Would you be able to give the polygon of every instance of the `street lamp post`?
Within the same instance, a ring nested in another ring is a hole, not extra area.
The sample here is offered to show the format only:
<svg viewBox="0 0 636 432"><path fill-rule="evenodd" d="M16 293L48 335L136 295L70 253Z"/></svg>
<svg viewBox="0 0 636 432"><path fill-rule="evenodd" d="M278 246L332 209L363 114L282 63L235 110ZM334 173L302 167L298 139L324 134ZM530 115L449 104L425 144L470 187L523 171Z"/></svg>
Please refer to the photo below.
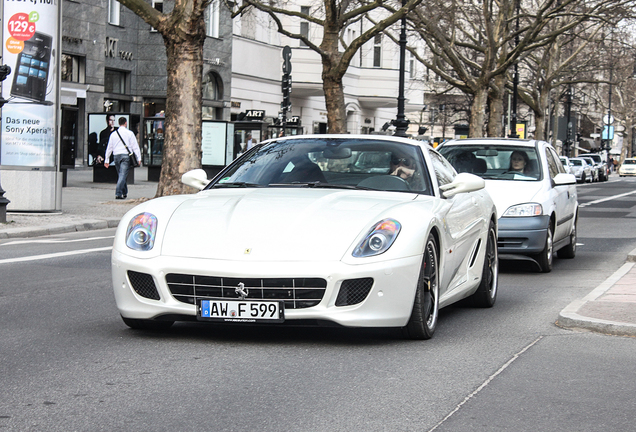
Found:
<svg viewBox="0 0 636 432"><path fill-rule="evenodd" d="M510 120L511 124L509 138L518 138L519 136L517 133L517 107L518 103L517 98L519 81L518 70L518 61L514 63L513 89L513 93L511 118ZM519 45L519 24L520 2L522 0L517 0L516 5L516 28L515 43L515 47Z"/></svg>
<svg viewBox="0 0 636 432"><path fill-rule="evenodd" d="M399 44L400 50L399 82L397 105L397 114L396 119L392 122L395 127L395 131L394 136L403 137L407 136L406 132L408 128L409 121L405 116L405 69L406 35L406 13L401 19L401 28ZM402 0L402 7L406 6L406 0Z"/></svg>

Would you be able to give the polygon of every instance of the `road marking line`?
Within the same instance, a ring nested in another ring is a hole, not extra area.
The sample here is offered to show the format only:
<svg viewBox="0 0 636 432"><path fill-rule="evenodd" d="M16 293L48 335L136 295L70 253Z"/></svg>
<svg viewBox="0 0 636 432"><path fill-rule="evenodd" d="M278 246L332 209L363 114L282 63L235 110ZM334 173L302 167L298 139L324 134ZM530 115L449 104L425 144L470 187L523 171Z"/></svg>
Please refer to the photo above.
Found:
<svg viewBox="0 0 636 432"><path fill-rule="evenodd" d="M458 404L456 408L452 411L443 419L427 432L432 432L440 426L446 421L453 415L460 410L462 406L468 402L471 398L475 396L488 385L492 381L525 352L541 340L543 336L539 337L516 354L502 366L474 391L465 398L462 402Z"/></svg>
<svg viewBox="0 0 636 432"><path fill-rule="evenodd" d="M97 240L108 239L114 238L114 236L104 236L100 237L94 237L78 239L41 239L19 240L13 241L1 244L0 246L15 245L19 244L40 243L52 244L71 243L77 242Z"/></svg>
<svg viewBox="0 0 636 432"><path fill-rule="evenodd" d="M585 207L591 205L600 203L608 201L626 196L636 193L636 191L633 191L621 194L600 199L579 205L579 208Z"/></svg>
<svg viewBox="0 0 636 432"><path fill-rule="evenodd" d="M100 252L105 251L112 250L112 246L107 247L89 249L64 252L47 254L33 256L13 258L0 260L0 264L7 264L21 262L34 261L54 258L84 254L95 252Z"/></svg>

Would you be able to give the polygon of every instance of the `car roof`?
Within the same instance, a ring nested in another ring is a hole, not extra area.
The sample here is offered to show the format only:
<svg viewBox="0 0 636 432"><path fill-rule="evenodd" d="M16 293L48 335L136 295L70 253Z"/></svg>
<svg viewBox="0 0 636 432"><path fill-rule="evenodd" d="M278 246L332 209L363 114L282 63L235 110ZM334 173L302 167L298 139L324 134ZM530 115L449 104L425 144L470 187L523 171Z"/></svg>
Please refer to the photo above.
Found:
<svg viewBox="0 0 636 432"><path fill-rule="evenodd" d="M495 145L504 145L530 147L534 147L541 142L548 145L550 143L536 140L508 138L467 138L463 139L455 139L444 142L441 146L466 145L480 145L484 144Z"/></svg>

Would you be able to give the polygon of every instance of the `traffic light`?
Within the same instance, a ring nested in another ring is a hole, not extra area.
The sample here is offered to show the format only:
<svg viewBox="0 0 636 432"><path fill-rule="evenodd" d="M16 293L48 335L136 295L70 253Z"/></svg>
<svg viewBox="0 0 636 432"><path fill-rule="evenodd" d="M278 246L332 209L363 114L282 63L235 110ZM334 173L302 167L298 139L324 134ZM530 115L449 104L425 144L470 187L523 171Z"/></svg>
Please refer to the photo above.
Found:
<svg viewBox="0 0 636 432"><path fill-rule="evenodd" d="M418 130L418 135L424 135L428 129L429 128L423 127L425 126L420 126Z"/></svg>
<svg viewBox="0 0 636 432"><path fill-rule="evenodd" d="M288 73L284 73L282 77L281 83L281 87L283 96L283 101L281 104L281 108L285 110L289 109L291 106L290 96L292 89L292 76Z"/></svg>
<svg viewBox="0 0 636 432"><path fill-rule="evenodd" d="M11 72L11 68L7 65L6 64L4 65L0 65L0 82L5 80L7 77ZM0 96L0 108L6 103L8 101L1 97L1 93Z"/></svg>

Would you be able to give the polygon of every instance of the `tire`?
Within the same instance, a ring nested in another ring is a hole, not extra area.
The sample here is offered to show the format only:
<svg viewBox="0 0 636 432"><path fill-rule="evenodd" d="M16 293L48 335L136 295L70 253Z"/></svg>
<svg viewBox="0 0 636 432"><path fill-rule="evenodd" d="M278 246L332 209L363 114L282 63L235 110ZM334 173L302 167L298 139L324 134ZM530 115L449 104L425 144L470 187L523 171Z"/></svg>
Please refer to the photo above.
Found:
<svg viewBox="0 0 636 432"><path fill-rule="evenodd" d="M152 320L136 319L126 318L122 316L122 319L126 325L132 329L139 330L165 330L171 327L174 323L174 321L162 321Z"/></svg>
<svg viewBox="0 0 636 432"><path fill-rule="evenodd" d="M584 173L582 173L580 183L585 183L586 181L586 174Z"/></svg>
<svg viewBox="0 0 636 432"><path fill-rule="evenodd" d="M438 254L437 243L433 235L429 234L424 252L424 256L421 268L415 295L412 312L407 325L403 328L403 332L408 339L425 340L432 338L437 325L439 310L439 291Z"/></svg>
<svg viewBox="0 0 636 432"><path fill-rule="evenodd" d="M559 258L571 259L575 257L576 253L577 231L578 218L575 220L572 232L570 235L570 244L560 249L557 253Z"/></svg>
<svg viewBox="0 0 636 432"><path fill-rule="evenodd" d="M492 307L495 303L498 289L498 263L497 240L496 228L492 220L489 227L485 255L480 285L475 293L469 299L470 304L475 307L488 308Z"/></svg>
<svg viewBox="0 0 636 432"><path fill-rule="evenodd" d="M543 273L551 272L552 268L553 258L553 235L551 226L548 226L546 238L546 242L544 248L542 252L537 255L537 261L540 267L540 271Z"/></svg>

